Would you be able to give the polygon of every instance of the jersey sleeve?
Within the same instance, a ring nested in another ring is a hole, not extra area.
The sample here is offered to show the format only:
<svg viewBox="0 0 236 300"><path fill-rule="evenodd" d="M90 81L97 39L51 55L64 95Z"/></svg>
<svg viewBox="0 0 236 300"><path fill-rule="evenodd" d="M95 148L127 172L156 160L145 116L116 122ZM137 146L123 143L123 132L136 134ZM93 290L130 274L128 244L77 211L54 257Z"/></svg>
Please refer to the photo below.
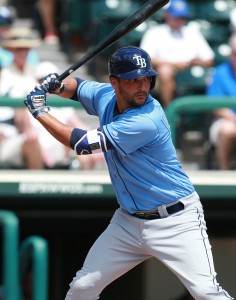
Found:
<svg viewBox="0 0 236 300"><path fill-rule="evenodd" d="M99 116L99 106L100 100L101 102L104 97L104 95L112 90L111 85L105 83L101 83L93 81L83 81L79 86L77 92L78 99L83 106L87 113L91 115Z"/></svg>
<svg viewBox="0 0 236 300"><path fill-rule="evenodd" d="M147 115L135 115L126 114L120 118L116 121L109 124L103 126L103 130L107 137L114 147L119 152L124 156L129 154L133 152L142 147L151 145L153 141L159 138L159 132L157 126Z"/></svg>

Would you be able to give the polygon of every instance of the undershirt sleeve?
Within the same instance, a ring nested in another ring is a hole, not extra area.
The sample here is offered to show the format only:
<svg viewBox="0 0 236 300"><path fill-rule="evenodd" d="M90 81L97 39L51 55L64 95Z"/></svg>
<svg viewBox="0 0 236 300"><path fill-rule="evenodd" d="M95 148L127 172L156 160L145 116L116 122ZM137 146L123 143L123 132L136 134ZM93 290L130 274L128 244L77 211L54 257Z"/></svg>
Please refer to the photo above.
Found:
<svg viewBox="0 0 236 300"><path fill-rule="evenodd" d="M73 78L77 81L77 86L76 90L74 94L70 99L75 101L79 101L78 95L77 92L79 86L84 80L80 78L76 77Z"/></svg>

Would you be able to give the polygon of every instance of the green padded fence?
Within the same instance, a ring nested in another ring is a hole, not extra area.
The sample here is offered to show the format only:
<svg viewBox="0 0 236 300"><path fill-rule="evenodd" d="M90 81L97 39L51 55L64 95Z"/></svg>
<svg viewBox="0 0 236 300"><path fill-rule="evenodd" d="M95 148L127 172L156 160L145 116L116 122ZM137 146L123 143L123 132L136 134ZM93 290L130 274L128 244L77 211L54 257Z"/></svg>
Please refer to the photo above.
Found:
<svg viewBox="0 0 236 300"><path fill-rule="evenodd" d="M19 265L18 256L19 234L19 223L17 218L13 212L7 211L0 211L0 224L2 232L2 240L3 238L2 247L2 260L3 264L2 271L2 279L1 294L0 298L4 300L16 300L20 299L19 297L20 293L19 278Z"/></svg>
<svg viewBox="0 0 236 300"><path fill-rule="evenodd" d="M172 134L172 138L175 145L176 139L176 124L180 121L181 117L180 113L184 113L189 112L189 113L198 112L210 112L218 108L225 107L236 108L236 97L232 97L228 96L223 97L200 95L189 95L177 98L167 107L166 112L167 118L169 122L171 128ZM48 97L47 102L49 106L60 107L73 107L81 110L82 106L79 102L71 100L58 97ZM0 106L24 107L23 99L14 99L7 97L2 97L0 100Z"/></svg>
<svg viewBox="0 0 236 300"><path fill-rule="evenodd" d="M176 138L176 134L175 130L176 124L180 121L181 117L180 114L186 112L192 113L193 112L210 112L216 109L223 107L236 108L236 97L232 97L228 96L223 97L200 95L189 95L177 98L167 107L166 112L167 118L169 122L172 132L173 141L175 144ZM82 106L79 102L71 100L58 97L52 97L48 96L47 102L49 106L60 107L73 107L81 110ZM21 107L25 107L24 103L22 98L16 99L18 98L0 97L0 106Z"/></svg>
<svg viewBox="0 0 236 300"><path fill-rule="evenodd" d="M82 108L82 106L78 101L74 101L69 99L66 99L58 97L54 97L48 96L47 100L47 104L50 106L59 107L71 107L78 108L76 109ZM0 106L15 107L13 108L20 107L25 107L24 100L23 98L14 98L4 97L0 97Z"/></svg>
<svg viewBox="0 0 236 300"><path fill-rule="evenodd" d="M17 216L10 211L0 210L0 224L2 232L2 283L0 287L0 300L22 300L23 299L22 283L30 265L32 269L32 300L48 300L48 246L46 240L38 236L31 236L27 238L19 245L19 222Z"/></svg>
<svg viewBox="0 0 236 300"><path fill-rule="evenodd" d="M38 236L30 236L23 241L21 245L20 254L20 276L22 281L23 281L28 271L32 272L32 300L48 300L48 248L46 240Z"/></svg>
<svg viewBox="0 0 236 300"><path fill-rule="evenodd" d="M236 97L212 97L204 95L199 95L195 96L191 95L177 98L167 107L166 111L166 115L170 125L172 134L172 138L174 145L176 142L176 127L177 123L181 121L181 113L206 112L210 112L223 107L236 108Z"/></svg>

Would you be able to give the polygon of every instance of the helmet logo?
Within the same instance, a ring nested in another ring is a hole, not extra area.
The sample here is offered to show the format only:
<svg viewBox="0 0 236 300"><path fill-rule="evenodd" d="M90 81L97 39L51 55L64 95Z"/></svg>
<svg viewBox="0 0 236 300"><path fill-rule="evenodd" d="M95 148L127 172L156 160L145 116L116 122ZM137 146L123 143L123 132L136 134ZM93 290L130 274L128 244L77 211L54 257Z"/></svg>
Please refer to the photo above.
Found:
<svg viewBox="0 0 236 300"><path fill-rule="evenodd" d="M137 54L133 56L133 60L136 59L137 65L138 66L140 66L140 68L145 68L147 65L145 58L142 58L139 54L138 56Z"/></svg>

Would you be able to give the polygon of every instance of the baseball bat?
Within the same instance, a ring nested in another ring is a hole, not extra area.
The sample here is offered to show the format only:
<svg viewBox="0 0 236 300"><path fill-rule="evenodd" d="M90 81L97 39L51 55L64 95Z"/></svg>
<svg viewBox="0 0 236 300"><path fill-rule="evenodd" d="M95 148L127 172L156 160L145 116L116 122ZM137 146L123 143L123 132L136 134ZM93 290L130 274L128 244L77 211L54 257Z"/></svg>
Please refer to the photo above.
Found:
<svg viewBox="0 0 236 300"><path fill-rule="evenodd" d="M94 57L106 48L112 45L122 37L134 29L139 25L169 2L169 0L150 0L139 9L126 19L119 25L99 43L95 47L90 50L81 58L75 63L60 75L58 79L62 80L71 74L81 66Z"/></svg>

